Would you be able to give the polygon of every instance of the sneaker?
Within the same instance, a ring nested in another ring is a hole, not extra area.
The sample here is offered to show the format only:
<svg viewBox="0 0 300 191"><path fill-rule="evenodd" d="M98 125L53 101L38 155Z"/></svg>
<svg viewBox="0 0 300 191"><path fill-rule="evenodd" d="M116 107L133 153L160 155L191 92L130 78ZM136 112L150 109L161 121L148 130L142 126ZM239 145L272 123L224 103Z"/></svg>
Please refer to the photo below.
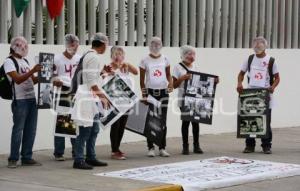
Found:
<svg viewBox="0 0 300 191"><path fill-rule="evenodd" d="M17 168L17 161L13 160L9 160L8 163L7 167L13 169L13 168Z"/></svg>
<svg viewBox="0 0 300 191"><path fill-rule="evenodd" d="M153 148L149 150L147 156L150 157L155 157L155 152L154 148Z"/></svg>
<svg viewBox="0 0 300 191"><path fill-rule="evenodd" d="M195 147L193 151L195 154L203 154L203 150L199 147Z"/></svg>
<svg viewBox="0 0 300 191"><path fill-rule="evenodd" d="M126 157L125 154L124 152L123 154L123 152L119 150L119 152L118 150L119 154L125 157Z"/></svg>
<svg viewBox="0 0 300 191"><path fill-rule="evenodd" d="M243 152L244 153L251 153L255 152L255 148L253 147L249 147L247 145Z"/></svg>
<svg viewBox="0 0 300 191"><path fill-rule="evenodd" d="M64 156L60 155L56 155L58 156L55 156L55 160L58 161L65 161L65 160Z"/></svg>
<svg viewBox="0 0 300 191"><path fill-rule="evenodd" d="M126 157L124 156L119 152L112 152L111 157L112 159L121 160L126 160Z"/></svg>
<svg viewBox="0 0 300 191"><path fill-rule="evenodd" d="M73 164L73 168L76 169L88 170L92 170L93 168L94 167L88 164L84 161L80 161L82 162L74 162Z"/></svg>
<svg viewBox="0 0 300 191"><path fill-rule="evenodd" d="M93 166L99 166L97 167L103 166L107 166L109 165L105 162L100 161L96 159L92 160L86 159L85 161L88 165Z"/></svg>
<svg viewBox="0 0 300 191"><path fill-rule="evenodd" d="M29 159L31 160L22 160L21 164L22 162L22 166L42 166L42 164L38 162L33 159Z"/></svg>
<svg viewBox="0 0 300 191"><path fill-rule="evenodd" d="M171 155L164 149L160 149L159 154L161 157L168 157Z"/></svg>
<svg viewBox="0 0 300 191"><path fill-rule="evenodd" d="M272 154L271 148L263 148L263 153L266 154Z"/></svg>

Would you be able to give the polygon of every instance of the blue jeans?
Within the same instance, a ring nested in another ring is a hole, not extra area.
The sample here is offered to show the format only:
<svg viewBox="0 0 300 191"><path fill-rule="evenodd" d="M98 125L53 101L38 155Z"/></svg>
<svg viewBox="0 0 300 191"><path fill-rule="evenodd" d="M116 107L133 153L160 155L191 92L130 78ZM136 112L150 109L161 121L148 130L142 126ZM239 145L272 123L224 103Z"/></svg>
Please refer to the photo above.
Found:
<svg viewBox="0 0 300 191"><path fill-rule="evenodd" d="M11 137L11 146L10 155L8 160L13 160L18 161L20 156L20 152L19 152L21 144L22 144L21 152L22 160L28 160L32 159L32 151L35 138L36 134L37 122L37 117L38 113L37 111L36 98L28 99L14 100L11 105L13 116L13 125Z"/></svg>
<svg viewBox="0 0 300 191"><path fill-rule="evenodd" d="M62 156L64 155L65 145L65 137L63 137L55 136L54 139L54 156ZM72 155L74 158L74 150L75 140L76 140L75 138L71 138L70 141L71 141L72 149Z"/></svg>
<svg viewBox="0 0 300 191"><path fill-rule="evenodd" d="M95 160L96 158L95 145L97 137L98 134L100 129L99 126L99 116L98 114L94 117L94 121L93 126L89 127L84 127L80 126L79 129L79 134L75 142L75 163L78 163L84 161L84 150L86 144L86 159L91 160Z"/></svg>

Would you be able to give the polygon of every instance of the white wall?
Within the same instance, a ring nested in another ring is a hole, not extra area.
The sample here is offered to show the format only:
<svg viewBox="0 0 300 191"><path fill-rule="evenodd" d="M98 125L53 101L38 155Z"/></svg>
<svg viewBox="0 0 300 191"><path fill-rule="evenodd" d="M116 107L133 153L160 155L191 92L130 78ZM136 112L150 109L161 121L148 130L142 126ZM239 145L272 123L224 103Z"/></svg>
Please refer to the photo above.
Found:
<svg viewBox="0 0 300 191"><path fill-rule="evenodd" d="M201 134L229 132L236 132L236 122L237 94L235 90L237 76L241 64L251 52L251 50L245 49L197 49L197 63L201 69L201 72L209 73L219 75L221 81L217 88L213 126L201 125ZM300 60L300 50L277 50L267 51L274 56L279 67L281 78L281 83L275 94L277 105L273 113L273 127L285 127L300 126L300 121L299 115L300 102L298 99L300 92L298 87L300 64L296 62ZM46 110L39 110L38 127L36 140L34 150L43 149L52 149L53 145L52 126L53 128L54 118L50 112ZM12 123L12 116L10 108L10 102L0 99L0 153L9 153L9 148ZM181 125L180 117L174 113L179 111L175 103L170 102L168 116L168 137L180 137L181 133L180 129ZM59 53L64 50L64 46L36 45L31 45L28 60L34 65L34 56L37 56L39 52L46 52ZM143 47L126 47L126 57L129 62L137 66L141 58L147 54L147 48ZM180 58L178 48L164 48L163 53L169 57L173 66L179 62ZM98 137L97 144L109 144L109 129L104 132L101 132ZM126 131L123 142L145 140L140 136ZM4 44L0 44L0 62L3 62L9 51L9 45ZM108 50L103 57L103 62L108 63L110 57ZM137 76L135 81L136 85L135 89L139 94L139 77ZM89 47L81 46L80 53L86 51ZM176 97L176 92L171 94L171 99Z"/></svg>

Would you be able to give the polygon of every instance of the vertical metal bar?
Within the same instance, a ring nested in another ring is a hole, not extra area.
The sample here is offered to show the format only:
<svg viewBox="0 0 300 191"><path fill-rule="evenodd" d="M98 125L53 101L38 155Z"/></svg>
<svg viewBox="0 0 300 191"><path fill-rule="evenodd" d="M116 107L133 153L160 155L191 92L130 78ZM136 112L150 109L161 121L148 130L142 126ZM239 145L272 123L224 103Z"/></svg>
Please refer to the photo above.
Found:
<svg viewBox="0 0 300 191"><path fill-rule="evenodd" d="M88 25L89 37L89 41L90 43L93 36L96 32L96 17L95 4L94 0L89 0L88 3Z"/></svg>
<svg viewBox="0 0 300 191"><path fill-rule="evenodd" d="M146 3L147 10L146 21L146 42L148 46L151 38L152 38L153 34L153 0L147 0Z"/></svg>
<svg viewBox="0 0 300 191"><path fill-rule="evenodd" d="M266 39L270 45L271 42L271 38L272 24L272 0L266 0L266 36L265 34Z"/></svg>
<svg viewBox="0 0 300 191"><path fill-rule="evenodd" d="M164 3L163 5L164 9L163 14L163 42L164 46L169 47L170 45L170 38L171 30L170 32L171 24L171 16L170 18L171 11L170 2L171 4L170 0L164 0L163 3Z"/></svg>
<svg viewBox="0 0 300 191"><path fill-rule="evenodd" d="M172 0L172 46L175 47L179 46L179 14L178 14L180 9L179 8L179 0Z"/></svg>
<svg viewBox="0 0 300 191"><path fill-rule="evenodd" d="M20 18L17 18L15 10L15 7L13 2L12 0L11 6L11 10L12 26L12 37L15 37L21 35L20 32Z"/></svg>
<svg viewBox="0 0 300 191"><path fill-rule="evenodd" d="M230 20L229 24L230 22L229 35L229 46L230 48L234 48L235 46L235 42L236 26L236 0L230 0Z"/></svg>
<svg viewBox="0 0 300 191"><path fill-rule="evenodd" d="M189 0L189 12L188 10L189 16L189 20L188 24L189 26L189 30L188 35L189 33L189 40L188 38L189 44L189 45L194 46L196 45L196 7L197 9L196 4L196 0Z"/></svg>
<svg viewBox="0 0 300 191"><path fill-rule="evenodd" d="M68 11L68 16L67 14L68 20L68 33L73 34L77 33L76 32L75 27L76 23L75 8L75 1L73 0L69 0L67 1Z"/></svg>
<svg viewBox="0 0 300 191"><path fill-rule="evenodd" d="M108 5L109 11L108 10L109 15L108 26L108 30L109 44L113 46L114 44L115 46L115 2L114 0L110 0Z"/></svg>
<svg viewBox="0 0 300 191"><path fill-rule="evenodd" d="M0 11L1 9L0 16L0 43L8 43L8 31L7 33L8 29L7 23L8 17L8 11L7 9L8 5L8 1L6 0L1 0L0 3Z"/></svg>
<svg viewBox="0 0 300 191"><path fill-rule="evenodd" d="M42 1L40 0L35 0L35 44L43 44L43 12Z"/></svg>
<svg viewBox="0 0 300 191"><path fill-rule="evenodd" d="M63 6L63 11L62 11L60 16L57 19L57 26L58 24L57 31L57 44L64 44L65 27L65 17L64 8Z"/></svg>
<svg viewBox="0 0 300 191"><path fill-rule="evenodd" d="M209 47L208 48L212 47L212 28L213 20L212 16L213 2L212 0L207 0L206 3L206 15L205 32L205 47Z"/></svg>
<svg viewBox="0 0 300 191"><path fill-rule="evenodd" d="M281 0L280 2L279 17L279 48L284 48L285 44L285 0Z"/></svg>
<svg viewBox="0 0 300 191"><path fill-rule="evenodd" d="M162 37L162 0L155 0L155 36Z"/></svg>
<svg viewBox="0 0 300 191"><path fill-rule="evenodd" d="M293 8L292 10L292 0L286 0L286 12L287 10L286 15L286 43L285 47L289 49L291 48L292 42L291 43L292 39L292 12Z"/></svg>
<svg viewBox="0 0 300 191"><path fill-rule="evenodd" d="M299 28L299 22L298 24L299 20L298 16L299 14L299 0L293 0L293 31L292 44L292 48L298 48L298 41L299 37L298 36L299 30L298 26Z"/></svg>
<svg viewBox="0 0 300 191"><path fill-rule="evenodd" d="M252 11L251 20L252 20L251 23L251 42L256 36L257 38L257 27L258 23L257 25L258 19L258 0L252 0L251 13Z"/></svg>
<svg viewBox="0 0 300 191"><path fill-rule="evenodd" d="M214 4L213 19L213 47L215 48L219 48L220 44L220 10L221 4L220 0L214 0Z"/></svg>
<svg viewBox="0 0 300 191"><path fill-rule="evenodd" d="M49 13L47 13L47 27L46 40L46 44L54 44L54 20L51 20Z"/></svg>
<svg viewBox="0 0 300 191"><path fill-rule="evenodd" d="M119 0L118 9L119 14L118 25L118 45L123 46L125 46L125 0Z"/></svg>
<svg viewBox="0 0 300 191"><path fill-rule="evenodd" d="M245 48L249 48L250 40L250 26L251 10L251 1L249 0L245 0L245 6L244 4L245 10L245 14L244 12L245 17L244 19L245 23L244 24L244 32L243 47Z"/></svg>
<svg viewBox="0 0 300 191"><path fill-rule="evenodd" d="M229 1L227 0L222 0L222 10L221 14L222 12L221 25L221 47L223 48L227 48L228 42L227 43L228 29L228 22Z"/></svg>
<svg viewBox="0 0 300 191"><path fill-rule="evenodd" d="M144 0L137 0L138 11L137 12L137 46L143 46L144 44Z"/></svg>
<svg viewBox="0 0 300 191"><path fill-rule="evenodd" d="M205 0L197 0L197 47L204 47L205 28Z"/></svg>
<svg viewBox="0 0 300 191"><path fill-rule="evenodd" d="M28 43L32 44L31 43L32 39L32 32L31 34L32 29L31 20L32 4L30 1L26 9L25 10L23 20L24 18L23 25L23 33L25 38L27 39Z"/></svg>
<svg viewBox="0 0 300 191"><path fill-rule="evenodd" d="M243 32L243 0L238 0L238 12L237 19L238 17L237 30L237 48L242 48L242 44Z"/></svg>
<svg viewBox="0 0 300 191"><path fill-rule="evenodd" d="M81 0L79 1L78 2L78 15L79 13L78 20L78 35L80 42L81 45L85 45L86 43L86 35L85 37L86 31L86 7L87 3L86 5L86 0Z"/></svg>
<svg viewBox="0 0 300 191"><path fill-rule="evenodd" d="M272 26L273 24L272 31L272 40L271 47L273 48L277 48L278 46L278 14L279 16L278 9L279 5L278 4L278 0L273 0L273 17Z"/></svg>
<svg viewBox="0 0 300 191"><path fill-rule="evenodd" d="M259 36L264 36L265 24L265 0L259 0L259 21L258 19L259 25Z"/></svg>
<svg viewBox="0 0 300 191"><path fill-rule="evenodd" d="M98 4L99 8L98 6L99 10L98 15L98 31L104 34L106 34L106 16L105 1L107 0L99 0Z"/></svg>
<svg viewBox="0 0 300 191"><path fill-rule="evenodd" d="M135 14L134 5L134 0L128 0L128 30L127 34L128 36L127 40L128 42L128 46L134 46L134 18Z"/></svg>

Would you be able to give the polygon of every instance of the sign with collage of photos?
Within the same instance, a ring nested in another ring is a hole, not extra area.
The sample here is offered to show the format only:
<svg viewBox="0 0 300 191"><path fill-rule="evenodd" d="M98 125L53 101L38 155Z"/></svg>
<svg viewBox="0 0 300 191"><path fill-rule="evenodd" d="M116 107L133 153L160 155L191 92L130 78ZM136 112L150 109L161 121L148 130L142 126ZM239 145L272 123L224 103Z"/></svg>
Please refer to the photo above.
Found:
<svg viewBox="0 0 300 191"><path fill-rule="evenodd" d="M239 96L238 113L238 117L237 138L267 138L268 133L269 129L267 126L267 122L270 116L268 111L269 107L269 103L270 97L268 89L244 89Z"/></svg>
<svg viewBox="0 0 300 191"><path fill-rule="evenodd" d="M41 70L38 74L39 81L38 86L38 108L41 109L48 109L52 108L52 98L53 94L52 90L53 88L52 83L51 81L53 76L54 62L54 54L48 53L39 53L39 59L38 63L42 65L42 69Z"/></svg>
<svg viewBox="0 0 300 191"><path fill-rule="evenodd" d="M216 90L216 80L217 76L208 74L191 71L187 72L192 75L191 79L185 81L184 90L184 94L182 102L181 120L207 124L212 124L213 111L214 101Z"/></svg>

